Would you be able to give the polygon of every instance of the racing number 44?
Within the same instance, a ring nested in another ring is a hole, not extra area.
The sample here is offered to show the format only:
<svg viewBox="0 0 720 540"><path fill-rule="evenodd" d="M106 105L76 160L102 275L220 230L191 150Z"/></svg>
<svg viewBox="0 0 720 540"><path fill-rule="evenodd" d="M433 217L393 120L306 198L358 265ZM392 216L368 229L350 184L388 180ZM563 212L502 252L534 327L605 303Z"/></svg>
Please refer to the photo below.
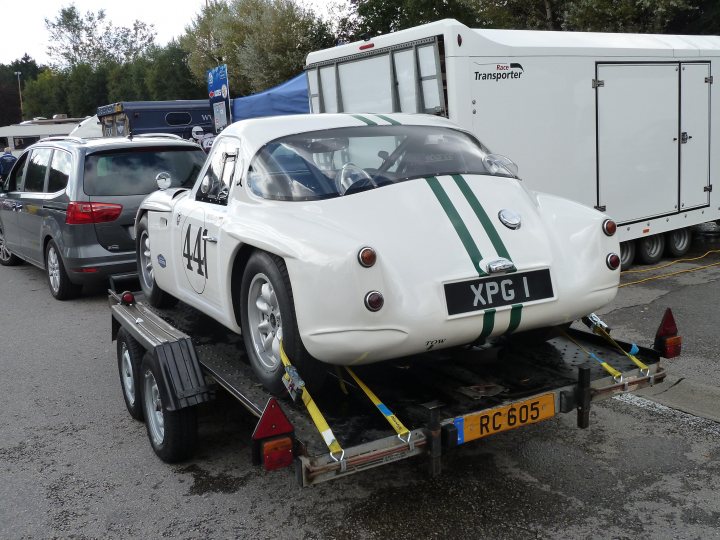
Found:
<svg viewBox="0 0 720 540"><path fill-rule="evenodd" d="M194 270L193 263L197 263L197 273L202 276L207 277L207 238L206 240L208 230L198 226L194 241L192 241L192 225L188 225L183 245L183 258L187 260L186 267L190 271Z"/></svg>

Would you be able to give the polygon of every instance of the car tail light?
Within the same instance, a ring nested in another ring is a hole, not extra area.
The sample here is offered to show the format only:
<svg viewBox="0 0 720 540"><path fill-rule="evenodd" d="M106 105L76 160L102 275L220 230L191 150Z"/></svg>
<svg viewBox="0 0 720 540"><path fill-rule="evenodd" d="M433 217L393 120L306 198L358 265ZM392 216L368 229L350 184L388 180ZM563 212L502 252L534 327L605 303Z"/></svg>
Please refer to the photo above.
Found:
<svg viewBox="0 0 720 540"><path fill-rule="evenodd" d="M612 253L608 254L608 255L606 259L606 263L609 269L614 270L615 270L620 267L621 261L619 255Z"/></svg>
<svg viewBox="0 0 720 540"><path fill-rule="evenodd" d="M66 224L87 224L109 222L116 220L121 214L123 209L122 205L110 203L88 202L68 202L66 217Z"/></svg>
<svg viewBox="0 0 720 540"><path fill-rule="evenodd" d="M610 219L606 219L603 223L602 226L603 232L608 236L612 236L616 233L617 229L617 225L614 221Z"/></svg>
<svg viewBox="0 0 720 540"><path fill-rule="evenodd" d="M294 458L294 429L284 412L275 398L270 398L267 403L252 435L253 446L252 444L253 463L262 464L266 470L274 470L292 465Z"/></svg>
<svg viewBox="0 0 720 540"><path fill-rule="evenodd" d="M377 312L383 307L384 303L384 297L380 292L376 291L370 291L365 297L365 305L367 309L373 312Z"/></svg>
<svg viewBox="0 0 720 540"><path fill-rule="evenodd" d="M655 336L654 349L658 351L664 358L674 358L680 356L682 345L682 339L678 332L676 323L674 317L670 308L667 308L664 314L660 325Z"/></svg>
<svg viewBox="0 0 720 540"><path fill-rule="evenodd" d="M370 247L363 247L358 254L358 260L360 264L364 267L368 268L373 266L377 259L377 255L374 249Z"/></svg>

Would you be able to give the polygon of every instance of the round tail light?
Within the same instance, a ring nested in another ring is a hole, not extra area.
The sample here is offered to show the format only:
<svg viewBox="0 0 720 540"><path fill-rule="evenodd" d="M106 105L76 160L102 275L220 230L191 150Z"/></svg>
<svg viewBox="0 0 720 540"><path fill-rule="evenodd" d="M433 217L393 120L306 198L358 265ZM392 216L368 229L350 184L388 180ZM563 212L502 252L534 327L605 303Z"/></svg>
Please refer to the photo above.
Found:
<svg viewBox="0 0 720 540"><path fill-rule="evenodd" d="M618 269L621 263L620 256L614 253L609 253L606 259L606 263L609 269L614 270Z"/></svg>
<svg viewBox="0 0 720 540"><path fill-rule="evenodd" d="M133 293L129 291L126 291L122 293L121 298L121 302L126 305L130 305L134 303L135 299Z"/></svg>
<svg viewBox="0 0 720 540"><path fill-rule="evenodd" d="M370 247L363 247L358 253L358 260L361 265L367 268L371 267L375 264L377 259L377 255L374 249Z"/></svg>
<svg viewBox="0 0 720 540"><path fill-rule="evenodd" d="M380 292L376 291L370 291L365 297L365 305L367 309L373 312L377 312L383 307L384 303L384 297Z"/></svg>
<svg viewBox="0 0 720 540"><path fill-rule="evenodd" d="M608 236L612 236L616 233L617 229L617 225L614 221L610 219L606 219L603 223L602 228L603 228L603 232Z"/></svg>

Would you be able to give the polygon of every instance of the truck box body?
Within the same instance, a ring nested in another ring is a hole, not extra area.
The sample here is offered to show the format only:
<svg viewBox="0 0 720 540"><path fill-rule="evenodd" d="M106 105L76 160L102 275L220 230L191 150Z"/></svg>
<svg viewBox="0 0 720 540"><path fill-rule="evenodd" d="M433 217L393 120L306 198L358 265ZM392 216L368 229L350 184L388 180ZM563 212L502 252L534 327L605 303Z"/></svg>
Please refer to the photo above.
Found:
<svg viewBox="0 0 720 540"><path fill-rule="evenodd" d="M491 151L507 155L519 165L520 175L532 189L554 193L605 211L621 225L618 229L621 242L657 234L720 218L720 202L712 188L720 168L720 155L711 133L720 133L717 99L717 84L713 84L713 62L720 62L720 37L501 30L473 30L453 20L445 20L309 54L306 68L312 112L417 112L444 115L475 134Z"/></svg>

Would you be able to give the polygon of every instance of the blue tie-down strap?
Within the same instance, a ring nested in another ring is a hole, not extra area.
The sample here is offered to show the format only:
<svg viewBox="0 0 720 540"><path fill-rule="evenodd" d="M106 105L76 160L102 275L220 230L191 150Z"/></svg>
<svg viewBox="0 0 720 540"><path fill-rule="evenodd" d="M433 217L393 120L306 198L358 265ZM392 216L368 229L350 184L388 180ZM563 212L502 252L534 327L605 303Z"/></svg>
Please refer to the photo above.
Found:
<svg viewBox="0 0 720 540"><path fill-rule="evenodd" d="M457 445L464 444L464 417L459 417L454 419L454 424L457 430Z"/></svg>

